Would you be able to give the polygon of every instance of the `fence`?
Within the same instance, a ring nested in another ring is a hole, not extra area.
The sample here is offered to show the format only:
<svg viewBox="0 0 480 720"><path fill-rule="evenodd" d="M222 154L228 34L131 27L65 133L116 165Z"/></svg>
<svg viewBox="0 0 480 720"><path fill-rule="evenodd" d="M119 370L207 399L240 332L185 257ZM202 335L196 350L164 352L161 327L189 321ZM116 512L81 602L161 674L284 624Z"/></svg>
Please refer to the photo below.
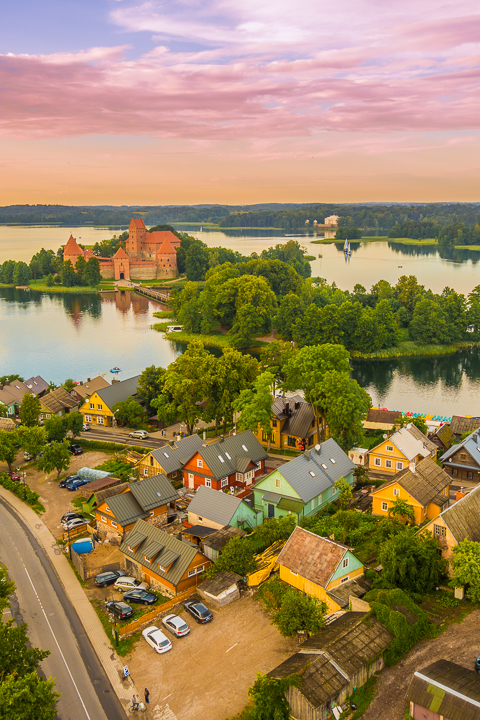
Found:
<svg viewBox="0 0 480 720"><path fill-rule="evenodd" d="M193 587L188 590L178 595L172 599L156 607L150 612L143 615L141 617L127 625L122 626L119 630L120 637L123 637L136 631L143 625L147 624L154 620L158 615L172 608L196 593L198 588Z"/></svg>
<svg viewBox="0 0 480 720"><path fill-rule="evenodd" d="M91 536L95 532L95 528L87 524L88 525L83 525L79 527L71 529L70 531L64 531L62 538L64 543L65 543L74 538L78 538L78 537L87 533Z"/></svg>

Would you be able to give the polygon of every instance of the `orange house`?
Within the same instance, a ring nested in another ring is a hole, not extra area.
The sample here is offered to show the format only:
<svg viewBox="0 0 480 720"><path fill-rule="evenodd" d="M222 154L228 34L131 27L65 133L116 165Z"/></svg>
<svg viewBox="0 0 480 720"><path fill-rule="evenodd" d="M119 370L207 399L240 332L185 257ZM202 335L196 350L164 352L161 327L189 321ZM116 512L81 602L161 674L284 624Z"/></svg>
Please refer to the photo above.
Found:
<svg viewBox="0 0 480 720"><path fill-rule="evenodd" d="M412 464L404 470L385 482L372 493L372 514L387 516L395 501L399 499L403 500L413 509L415 517L415 523L420 524L426 519L436 518L448 505L450 478L447 473L434 462L429 456L417 464Z"/></svg>
<svg viewBox="0 0 480 720"><path fill-rule="evenodd" d="M206 569L211 565L211 561L189 543L179 540L174 536L163 531L142 520L138 520L121 545L120 550L125 557L126 570L128 574L148 583L152 588L170 596L175 596L201 583Z"/></svg>

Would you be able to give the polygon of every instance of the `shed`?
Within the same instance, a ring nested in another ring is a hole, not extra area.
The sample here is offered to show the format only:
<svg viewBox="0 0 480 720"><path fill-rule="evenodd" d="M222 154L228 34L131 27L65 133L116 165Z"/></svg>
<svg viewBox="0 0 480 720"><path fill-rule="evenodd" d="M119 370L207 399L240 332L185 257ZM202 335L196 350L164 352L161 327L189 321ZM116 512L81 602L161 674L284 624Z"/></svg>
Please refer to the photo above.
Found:
<svg viewBox="0 0 480 720"><path fill-rule="evenodd" d="M203 598L218 608L220 608L240 598L239 583L242 579L240 575L232 572L220 572L212 578L205 581L198 587L198 591Z"/></svg>
<svg viewBox="0 0 480 720"><path fill-rule="evenodd" d="M244 536L246 533L241 529L226 525L225 527L210 534L202 540L203 550L206 557L213 561L215 561L220 555L223 549L229 540L235 536L240 537Z"/></svg>
<svg viewBox="0 0 480 720"><path fill-rule="evenodd" d="M477 674L474 670L466 668L445 659L441 659L420 670L415 672L407 691L406 698L410 705L409 711L414 720L444 720L480 720L480 682Z"/></svg>

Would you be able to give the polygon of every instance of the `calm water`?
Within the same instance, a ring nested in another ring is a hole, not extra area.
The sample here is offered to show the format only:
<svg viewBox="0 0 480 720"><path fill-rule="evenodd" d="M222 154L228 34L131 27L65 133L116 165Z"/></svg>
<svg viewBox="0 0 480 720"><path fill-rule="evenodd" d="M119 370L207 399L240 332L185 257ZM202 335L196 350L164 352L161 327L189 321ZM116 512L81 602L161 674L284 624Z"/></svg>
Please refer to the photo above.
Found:
<svg viewBox="0 0 480 720"><path fill-rule="evenodd" d="M142 371L149 364L167 366L184 348L183 344L168 340L150 329L157 304L127 291L96 296L83 294L49 295L0 288L0 374L17 372L25 376L39 374L58 383L69 377L79 380L99 374L110 377L109 368L115 366L122 367L121 379ZM275 231L200 231L197 227L180 226L210 246L222 245L247 255L295 237L316 258L312 263L312 274L336 283L341 288L352 289L357 282L369 287L382 278L395 283L401 274L415 274L421 283L438 293L447 285L466 294L480 282L480 254L472 251L457 251L450 257L441 257L435 246L408 246L386 242L354 243L352 256L346 263L341 244L312 244L312 240L322 234L282 235ZM446 415L455 414L480 414L480 407L477 401L480 391L480 353L476 348L445 356L355 362L353 372L359 383L369 391L376 406ZM28 261L41 246L55 250L68 239L70 231L88 245L122 231L105 228L23 227L0 227L0 263L9 258Z"/></svg>

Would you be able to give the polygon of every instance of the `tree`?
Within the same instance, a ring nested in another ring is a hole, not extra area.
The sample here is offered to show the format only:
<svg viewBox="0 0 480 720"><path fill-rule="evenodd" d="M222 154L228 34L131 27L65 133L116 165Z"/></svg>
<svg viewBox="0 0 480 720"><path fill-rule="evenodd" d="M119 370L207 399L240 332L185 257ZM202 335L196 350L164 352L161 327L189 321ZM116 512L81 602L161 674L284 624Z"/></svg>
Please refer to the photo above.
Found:
<svg viewBox="0 0 480 720"><path fill-rule="evenodd" d="M236 310L236 316L230 334L234 336L234 342L237 347L245 347L256 337L263 332L268 332L271 327L271 322L277 306L276 298L267 281L262 277L244 275L238 278L231 279L225 283L226 290L230 289L236 296L235 304Z"/></svg>
<svg viewBox="0 0 480 720"><path fill-rule="evenodd" d="M242 391L239 396L233 403L233 408L237 413L241 413L237 423L240 430L245 430L249 429L253 432L257 432L259 425L269 444L273 431L271 425L273 398L271 392L272 386L274 382L274 376L268 372L264 372L256 378L253 384L253 389L247 389Z"/></svg>
<svg viewBox="0 0 480 720"><path fill-rule="evenodd" d="M190 280L197 281L204 280L207 271L209 267L209 258L207 250L200 241L194 241L186 253L185 267L187 279Z"/></svg>
<svg viewBox="0 0 480 720"><path fill-rule="evenodd" d="M466 595L473 603L480 603L480 543L468 540L463 540L456 545L453 549L452 567L453 575L451 583L455 587L467 586Z"/></svg>
<svg viewBox="0 0 480 720"><path fill-rule="evenodd" d="M35 426L33 427L19 427L18 432L20 447L32 457L36 457L41 452L45 445L46 441L46 432L43 427Z"/></svg>
<svg viewBox="0 0 480 720"><path fill-rule="evenodd" d="M435 300L424 297L417 302L413 311L413 316L409 328L412 339L423 344L446 343L450 340L449 330L445 314L441 306Z"/></svg>
<svg viewBox="0 0 480 720"><path fill-rule="evenodd" d="M278 313L275 319L276 328L283 338L288 340L292 340L293 334L293 328L296 322L303 313L303 302L298 296L290 292L289 294L285 295L281 301Z"/></svg>
<svg viewBox="0 0 480 720"><path fill-rule="evenodd" d="M0 430L0 461L7 463L9 471L12 471L12 466L16 458L17 452L16 444L18 443L18 437L16 432L11 432L3 430Z"/></svg>
<svg viewBox="0 0 480 720"><path fill-rule="evenodd" d="M258 361L249 355L245 355L232 348L224 348L221 357L215 360L212 356L212 363L210 367L208 395L208 401L206 409L206 416L215 420L215 429L216 433L218 424L223 418L223 429L225 433L227 423L233 422L234 410L234 403L242 391L249 388L258 374Z"/></svg>
<svg viewBox="0 0 480 720"><path fill-rule="evenodd" d="M15 583L9 579L6 567L0 563L0 614L9 604L9 600L10 596L14 593L15 589ZM5 646L0 646L0 652L1 653Z"/></svg>
<svg viewBox="0 0 480 720"><path fill-rule="evenodd" d="M56 703L60 695L54 691L54 679L42 680L35 671L22 677L18 677L14 674L6 675L0 685L0 720L12 720L16 719L27 720L53 720L57 716Z"/></svg>
<svg viewBox="0 0 480 720"><path fill-rule="evenodd" d="M344 450L348 450L363 438L363 424L371 404L371 399L367 392L352 378L348 374L329 370L323 377L321 387L323 392L321 401L323 406L323 412L329 427L330 434Z"/></svg>
<svg viewBox="0 0 480 720"><path fill-rule="evenodd" d="M162 394L164 385L165 375L165 369L161 367L157 367L153 365L146 368L141 374L138 383L137 393L145 402L145 406L149 414L154 412L155 410L151 404L151 402Z"/></svg>
<svg viewBox="0 0 480 720"><path fill-rule="evenodd" d="M247 709L247 714L245 720L289 720L290 716L290 707L286 698L286 694L289 686L300 687L301 683L301 677L296 674L282 679L271 678L261 673L257 673L257 677L255 682L249 690L249 695L252 699L253 705Z"/></svg>
<svg viewBox="0 0 480 720"><path fill-rule="evenodd" d="M22 424L28 427L38 426L41 409L41 405L39 397L33 394L25 393L22 400L19 413Z"/></svg>
<svg viewBox="0 0 480 720"><path fill-rule="evenodd" d="M273 617L273 621L277 626L282 636L287 637L295 636L299 630L313 634L325 627L324 615L327 611L327 604L305 594L305 595L292 588L286 591L283 597L280 608L275 613Z"/></svg>
<svg viewBox="0 0 480 720"><path fill-rule="evenodd" d="M360 523L360 514L355 511L341 510L335 514L334 518L340 525L342 529L342 543L346 543L348 535L351 531L355 530L359 527Z"/></svg>
<svg viewBox="0 0 480 720"><path fill-rule="evenodd" d="M246 538L235 536L228 541L223 550L219 558L215 561L211 574L224 571L237 573L243 577L255 570L256 564L254 557L254 548L250 541Z"/></svg>
<svg viewBox="0 0 480 720"><path fill-rule="evenodd" d="M76 280L75 285L82 286L86 284L84 277L84 273L86 265L86 259L82 256L78 256L75 266L75 270Z"/></svg>
<svg viewBox="0 0 480 720"><path fill-rule="evenodd" d="M412 525L416 524L415 523L415 515L413 507L404 500L400 498L396 498L393 502L388 511L388 516L391 517L408 522Z"/></svg>
<svg viewBox="0 0 480 720"><path fill-rule="evenodd" d="M73 439L80 435L83 427L84 420L82 414L78 411L74 411L69 413L64 416L63 421L66 431L70 433Z"/></svg>
<svg viewBox="0 0 480 720"><path fill-rule="evenodd" d="M85 284L92 287L97 285L101 282L102 278L100 270L100 264L99 260L95 257L90 257L85 266L83 273L83 279Z"/></svg>
<svg viewBox="0 0 480 720"><path fill-rule="evenodd" d="M44 421L44 427L47 436L47 440L51 442L52 441L61 442L65 438L66 434L66 428L63 419L57 415L53 415Z"/></svg>
<svg viewBox="0 0 480 720"><path fill-rule="evenodd" d="M73 379L69 378L63 383L63 385L64 389L68 392L71 392L76 385L75 381Z"/></svg>
<svg viewBox="0 0 480 720"><path fill-rule="evenodd" d="M15 285L28 285L28 284L32 278L32 273L28 265L24 262L17 262L15 265L15 269L13 275L13 281Z"/></svg>
<svg viewBox="0 0 480 720"><path fill-rule="evenodd" d="M62 285L66 287L72 287L78 284L78 278L74 268L70 260L64 262L60 271L60 277Z"/></svg>
<svg viewBox="0 0 480 720"><path fill-rule="evenodd" d="M48 274L45 281L47 286L51 288L54 284L54 277L52 273L51 273L49 274Z"/></svg>
<svg viewBox="0 0 480 720"><path fill-rule="evenodd" d="M352 487L344 477L340 477L334 484L334 487L338 493L338 500L340 507L344 509L348 507L353 498L353 494Z"/></svg>
<svg viewBox="0 0 480 720"><path fill-rule="evenodd" d="M126 400L115 404L112 409L114 413L116 420L129 427L137 427L140 425L145 412L144 408L132 396Z"/></svg>
<svg viewBox="0 0 480 720"><path fill-rule="evenodd" d="M54 442L45 448L44 455L39 461L37 465L40 470L44 471L47 475L54 470L57 470L57 478L63 470L67 470L70 464L71 455L69 449L70 444L68 440L64 440L61 442Z"/></svg>
<svg viewBox="0 0 480 720"><path fill-rule="evenodd" d="M404 528L403 531L397 533L384 541L380 548L378 560L383 569L381 580L405 591L423 594L433 591L440 583L446 572L447 566L440 554L440 543L428 533L417 536L415 528Z"/></svg>
<svg viewBox="0 0 480 720"><path fill-rule="evenodd" d="M346 239L351 240L362 239L362 230L356 227L351 227L343 226L338 228L335 235L335 239L345 240Z"/></svg>
<svg viewBox="0 0 480 720"><path fill-rule="evenodd" d="M266 548L278 540L288 539L296 526L295 515L287 515L278 519L274 518L265 519L265 521L255 529L255 540L257 540Z"/></svg>
<svg viewBox="0 0 480 720"><path fill-rule="evenodd" d="M50 654L48 651L44 651L34 647L29 647L29 640L27 634L27 625L23 624L16 626L13 625L13 619L5 623L0 622L0 674L10 674L12 673L21 677L32 672L39 666L40 662Z"/></svg>

